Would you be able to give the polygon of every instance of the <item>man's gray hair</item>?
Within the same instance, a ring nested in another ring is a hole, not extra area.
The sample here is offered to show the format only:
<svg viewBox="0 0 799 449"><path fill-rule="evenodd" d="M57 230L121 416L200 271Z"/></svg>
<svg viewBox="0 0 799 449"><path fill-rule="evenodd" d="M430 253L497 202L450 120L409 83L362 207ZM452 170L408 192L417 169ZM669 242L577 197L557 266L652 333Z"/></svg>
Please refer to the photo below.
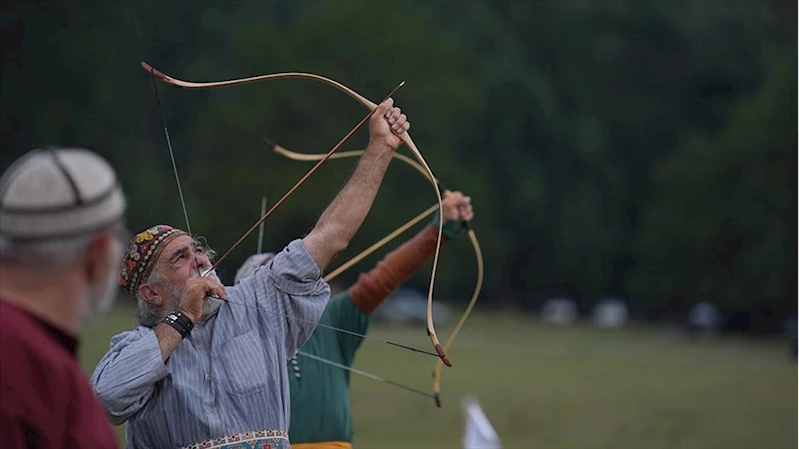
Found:
<svg viewBox="0 0 799 449"><path fill-rule="evenodd" d="M137 293L135 298L137 302L136 324L151 328L155 326L161 318L158 315L156 306L145 300L141 295ZM161 274L154 268L147 278L141 285L148 284L155 284L160 285L165 288L173 290L175 292L177 291L167 278Z"/></svg>

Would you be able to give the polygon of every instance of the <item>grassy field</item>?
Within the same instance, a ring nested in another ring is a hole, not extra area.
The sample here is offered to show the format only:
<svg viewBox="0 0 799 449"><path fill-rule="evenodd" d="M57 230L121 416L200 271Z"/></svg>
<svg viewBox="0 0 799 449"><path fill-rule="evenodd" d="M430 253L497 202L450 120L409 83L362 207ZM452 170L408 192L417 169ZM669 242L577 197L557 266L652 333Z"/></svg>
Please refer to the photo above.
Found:
<svg viewBox="0 0 799 449"><path fill-rule="evenodd" d="M785 343L728 338L691 342L680 336L652 330L603 331L581 326L559 329L525 317L473 314L449 352L454 368L444 369L442 388L444 407L438 410L430 400L360 376L354 376L352 394L357 449L417 448L422 449L461 448L462 422L459 399L466 394L476 395L507 449L656 449L660 448L727 449L774 449L797 447L797 368L788 359L788 349ZM427 391L431 389L430 375L435 359L366 340L354 367ZM107 349L110 336L131 326L133 310L119 306L107 319L85 330L80 356L88 373ZM429 345L424 329L375 328L370 335L426 349ZM442 325L437 333L443 342L450 329ZM119 427L120 442L124 431Z"/></svg>

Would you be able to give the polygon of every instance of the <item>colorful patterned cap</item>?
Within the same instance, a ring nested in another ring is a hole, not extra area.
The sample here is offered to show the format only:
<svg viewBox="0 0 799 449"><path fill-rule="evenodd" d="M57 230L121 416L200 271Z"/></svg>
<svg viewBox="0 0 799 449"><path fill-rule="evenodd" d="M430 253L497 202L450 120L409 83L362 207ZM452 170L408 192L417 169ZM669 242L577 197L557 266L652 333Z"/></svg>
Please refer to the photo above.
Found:
<svg viewBox="0 0 799 449"><path fill-rule="evenodd" d="M170 241L182 235L188 235L185 231L166 225L156 225L140 233L133 238L121 263L119 279L119 283L131 296L135 296L142 279L146 279L149 275L163 248L167 246Z"/></svg>

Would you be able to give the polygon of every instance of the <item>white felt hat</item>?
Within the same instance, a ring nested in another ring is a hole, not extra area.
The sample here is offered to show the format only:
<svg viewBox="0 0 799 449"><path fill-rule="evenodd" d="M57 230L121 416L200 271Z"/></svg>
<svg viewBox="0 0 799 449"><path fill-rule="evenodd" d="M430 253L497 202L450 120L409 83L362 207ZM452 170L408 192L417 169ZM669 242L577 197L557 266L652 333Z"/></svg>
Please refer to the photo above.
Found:
<svg viewBox="0 0 799 449"><path fill-rule="evenodd" d="M237 271L234 280L234 284L238 283L242 279L252 273L267 260L275 257L275 253L258 253L250 256L242 265Z"/></svg>
<svg viewBox="0 0 799 449"><path fill-rule="evenodd" d="M126 202L114 170L107 161L95 153L84 149L60 148L46 148L29 152L9 167L0 179L0 238L18 241L32 241L65 238L91 234L106 229L123 218L126 207Z"/></svg>

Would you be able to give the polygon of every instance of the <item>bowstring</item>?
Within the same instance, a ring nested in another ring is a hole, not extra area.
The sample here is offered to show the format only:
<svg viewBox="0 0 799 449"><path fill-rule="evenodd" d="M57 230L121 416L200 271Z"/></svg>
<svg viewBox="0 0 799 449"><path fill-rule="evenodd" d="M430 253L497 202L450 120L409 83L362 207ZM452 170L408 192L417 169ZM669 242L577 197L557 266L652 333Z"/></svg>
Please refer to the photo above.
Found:
<svg viewBox="0 0 799 449"><path fill-rule="evenodd" d="M386 379L371 373L341 364L325 358L301 351L298 351L298 354L304 357L347 371L378 381L400 388L404 390L418 394L428 398L434 398L433 395L397 382Z"/></svg>
<svg viewBox="0 0 799 449"><path fill-rule="evenodd" d="M157 103L163 126L167 142L174 173L179 193L180 200L186 223L188 234L193 237L186 205L175 160L174 153L159 93L154 72L151 71L154 89L156 94ZM380 342L385 344L420 353L437 357L437 354L409 346L377 338L347 330L292 316L281 313L284 317L313 324L336 331ZM226 301L233 304L262 310L271 313L265 309L252 306L234 301ZM197 265L198 276L202 276L195 251L194 255L196 267ZM214 295L207 296L220 300L222 299Z"/></svg>
<svg viewBox="0 0 799 449"><path fill-rule="evenodd" d="M282 312L266 309L258 306L254 306L236 301L231 301L228 299L221 299L212 295L212 297L223 301L240 306L258 310L266 312L267 314L276 313L290 319L296 320L343 333L375 341L400 348L436 357L439 356L435 353L431 352L405 345L387 340L385 340L352 331L323 324L313 320L309 320L286 314Z"/></svg>
<svg viewBox="0 0 799 449"><path fill-rule="evenodd" d="M261 222L259 226L258 238L257 243L257 252L259 255L262 251L262 247L264 230L264 226L265 222ZM266 194L262 198L260 217L266 213L266 209L267 201Z"/></svg>
<svg viewBox="0 0 799 449"><path fill-rule="evenodd" d="M158 108L160 113L170 156L179 194L179 196L186 224L188 234L194 239L191 229L190 222L180 180L178 171L170 138L160 97L154 72L151 71L152 79L157 101ZM195 265L197 268L198 276L201 276L199 265L196 254L194 252Z"/></svg>

